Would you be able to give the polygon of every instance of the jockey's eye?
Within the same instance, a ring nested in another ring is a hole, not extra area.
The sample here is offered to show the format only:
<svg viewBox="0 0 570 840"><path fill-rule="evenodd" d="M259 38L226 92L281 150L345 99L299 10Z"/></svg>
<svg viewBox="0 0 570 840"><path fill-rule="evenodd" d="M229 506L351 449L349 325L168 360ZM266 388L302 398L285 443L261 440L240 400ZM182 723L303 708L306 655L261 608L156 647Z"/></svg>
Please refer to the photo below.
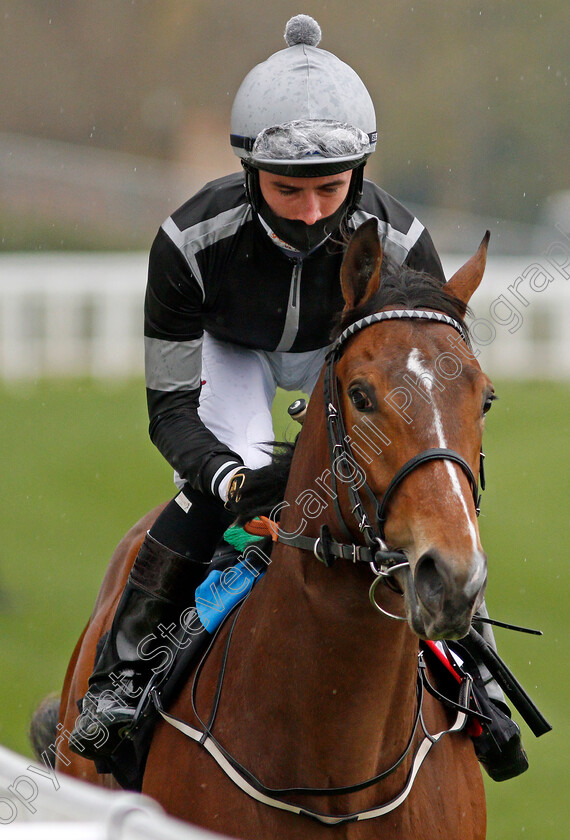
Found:
<svg viewBox="0 0 570 840"><path fill-rule="evenodd" d="M483 404L483 414L487 414L491 407L493 402L499 398L493 393L487 395Z"/></svg>
<svg viewBox="0 0 570 840"><path fill-rule="evenodd" d="M354 385L349 391L349 397L356 409L360 412L364 412L373 410L373 404L370 398L362 388Z"/></svg>

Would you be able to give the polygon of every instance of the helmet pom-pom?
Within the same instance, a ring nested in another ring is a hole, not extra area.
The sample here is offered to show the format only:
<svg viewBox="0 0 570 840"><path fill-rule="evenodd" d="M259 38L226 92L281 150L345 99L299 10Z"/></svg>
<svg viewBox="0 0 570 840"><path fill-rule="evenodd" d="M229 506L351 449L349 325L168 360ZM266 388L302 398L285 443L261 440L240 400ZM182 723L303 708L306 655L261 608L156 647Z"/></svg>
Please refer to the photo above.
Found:
<svg viewBox="0 0 570 840"><path fill-rule="evenodd" d="M284 39L289 47L299 44L304 44L315 47L320 43L321 37L321 29L316 20L308 15L300 14L293 17L287 22L284 35Z"/></svg>

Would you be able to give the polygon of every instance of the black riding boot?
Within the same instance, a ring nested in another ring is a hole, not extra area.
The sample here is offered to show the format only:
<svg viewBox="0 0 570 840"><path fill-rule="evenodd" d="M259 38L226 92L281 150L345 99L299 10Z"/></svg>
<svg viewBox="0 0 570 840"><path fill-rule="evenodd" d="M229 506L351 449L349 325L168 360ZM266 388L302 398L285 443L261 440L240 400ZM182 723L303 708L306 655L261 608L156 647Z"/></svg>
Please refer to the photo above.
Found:
<svg viewBox="0 0 570 840"><path fill-rule="evenodd" d="M495 781L503 781L518 776L528 769L528 759L522 742L520 729L516 722L511 719L510 711L500 686L480 659L476 652L466 639L461 641L465 653L472 657L473 663L474 689L482 712L491 718L491 723L483 723L483 734L473 738L477 758L488 774ZM488 645L496 652L497 648L493 632L489 624L474 620L474 627ZM484 601L478 611L481 616L488 618L487 608Z"/></svg>
<svg viewBox="0 0 570 840"><path fill-rule="evenodd" d="M477 758L493 781L503 781L518 776L527 770L529 765L527 756L522 743L520 729L516 723L511 719L510 711L506 703L490 700L486 707L478 697L482 712L491 718L491 724L483 723L483 732L480 736L473 738Z"/></svg>
<svg viewBox="0 0 570 840"><path fill-rule="evenodd" d="M181 614L194 605L194 591L205 576L209 564L196 562L166 547L147 534L137 556L115 614L110 632L103 638L103 645L96 658L94 671L89 680L89 689L82 701L82 708L69 741L71 749L86 758L101 758L113 752L124 733L132 723L142 694L152 675L167 669L172 661L172 650L175 646L171 632L167 636L157 630L159 624L164 625L172 632L172 621L179 630Z"/></svg>

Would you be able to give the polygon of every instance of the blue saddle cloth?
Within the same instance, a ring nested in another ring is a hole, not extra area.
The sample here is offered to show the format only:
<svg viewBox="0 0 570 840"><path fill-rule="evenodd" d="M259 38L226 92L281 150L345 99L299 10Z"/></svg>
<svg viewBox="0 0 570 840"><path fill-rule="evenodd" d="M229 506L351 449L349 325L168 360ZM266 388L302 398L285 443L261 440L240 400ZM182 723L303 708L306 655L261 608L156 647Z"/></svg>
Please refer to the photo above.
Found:
<svg viewBox="0 0 570 840"><path fill-rule="evenodd" d="M263 573L257 570L247 561L241 561L235 565L222 571L218 570L213 570L196 590L196 606L199 618L203 626L212 635L230 610L248 594L255 582Z"/></svg>

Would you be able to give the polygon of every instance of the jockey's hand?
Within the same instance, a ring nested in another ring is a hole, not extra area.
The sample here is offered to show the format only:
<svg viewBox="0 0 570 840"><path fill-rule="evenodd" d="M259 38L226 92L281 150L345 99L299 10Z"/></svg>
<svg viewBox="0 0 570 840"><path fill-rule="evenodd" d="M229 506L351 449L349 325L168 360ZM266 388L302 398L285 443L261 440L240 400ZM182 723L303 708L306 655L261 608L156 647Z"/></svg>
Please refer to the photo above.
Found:
<svg viewBox="0 0 570 840"><path fill-rule="evenodd" d="M232 512L238 513L237 505L239 504L242 494L245 483L246 484L248 476L252 471L249 467L242 466L234 473L228 485L227 498L225 507Z"/></svg>

